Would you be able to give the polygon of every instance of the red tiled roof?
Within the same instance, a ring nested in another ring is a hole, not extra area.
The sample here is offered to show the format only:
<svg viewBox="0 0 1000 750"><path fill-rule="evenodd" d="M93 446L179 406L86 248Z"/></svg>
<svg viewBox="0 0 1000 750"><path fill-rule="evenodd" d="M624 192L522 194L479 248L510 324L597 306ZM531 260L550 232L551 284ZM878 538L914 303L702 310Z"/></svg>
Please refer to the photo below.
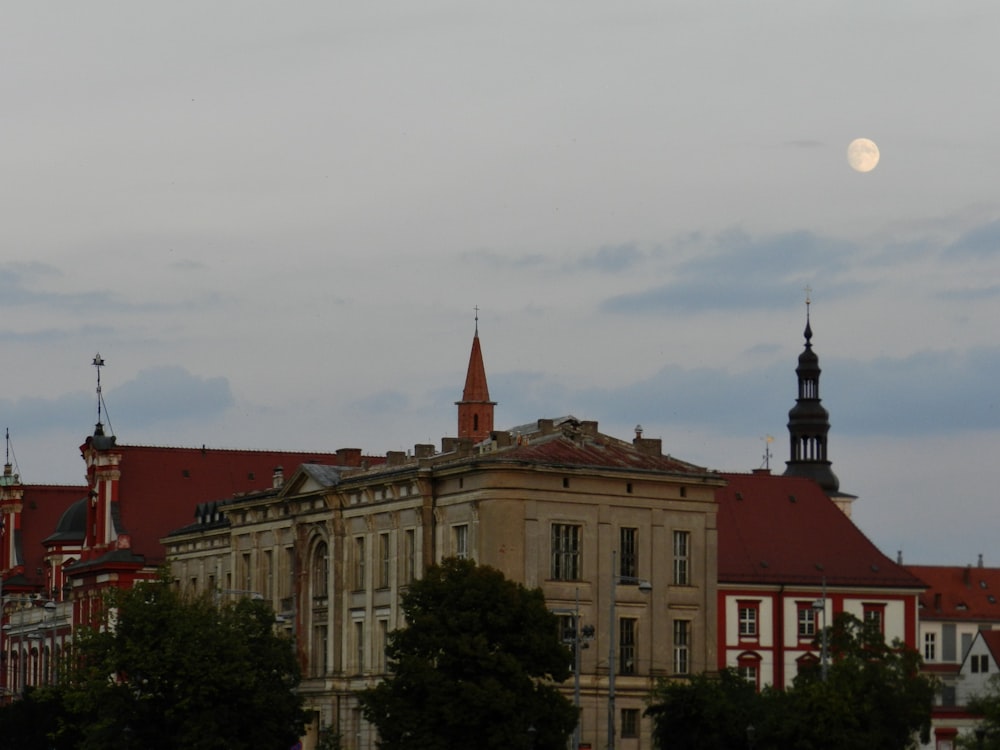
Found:
<svg viewBox="0 0 1000 750"><path fill-rule="evenodd" d="M827 585L923 589L923 582L879 551L812 479L780 476L762 472L751 474L722 474L729 484L715 492L718 503L719 583L820 584L825 578Z"/></svg>
<svg viewBox="0 0 1000 750"><path fill-rule="evenodd" d="M1000 663L1000 630L980 630L980 634L993 657L996 662Z"/></svg>
<svg viewBox="0 0 1000 750"><path fill-rule="evenodd" d="M564 466L662 472L705 475L710 474L708 470L669 456L648 454L638 450L630 444L598 433L587 437L570 438L558 432L544 437L533 437L529 442L476 456L476 461L510 461L557 466Z"/></svg>
<svg viewBox="0 0 1000 750"><path fill-rule="evenodd" d="M1000 621L1000 569L969 566L939 566L905 565L906 569L927 583L928 589L919 598L921 619L941 620Z"/></svg>
<svg viewBox="0 0 1000 750"><path fill-rule="evenodd" d="M287 477L302 463L337 464L337 454L275 451L220 450L209 448L174 448L120 445L116 448L122 452L119 492L121 521L126 533L131 536L131 551L145 556L147 563L157 564L165 559L165 552L159 540L175 529L191 523L198 503L230 498L236 495L262 490L272 486L274 468L282 466Z"/></svg>

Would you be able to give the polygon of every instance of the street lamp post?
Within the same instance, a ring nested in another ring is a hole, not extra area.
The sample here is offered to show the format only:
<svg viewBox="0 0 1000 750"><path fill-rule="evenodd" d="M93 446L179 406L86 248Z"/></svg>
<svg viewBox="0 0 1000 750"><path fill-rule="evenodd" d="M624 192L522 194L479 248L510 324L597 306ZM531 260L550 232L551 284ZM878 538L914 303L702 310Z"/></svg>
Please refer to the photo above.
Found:
<svg viewBox="0 0 1000 750"><path fill-rule="evenodd" d="M649 593L652 589L651 584L647 581L639 579L633 576L620 576L616 571L617 551L613 549L611 558L609 616L609 653L608 662L609 666L608 701L608 739L607 744L608 750L614 750L615 746L616 727L615 710L615 675L616 607L616 594L618 582L636 583L641 593Z"/></svg>

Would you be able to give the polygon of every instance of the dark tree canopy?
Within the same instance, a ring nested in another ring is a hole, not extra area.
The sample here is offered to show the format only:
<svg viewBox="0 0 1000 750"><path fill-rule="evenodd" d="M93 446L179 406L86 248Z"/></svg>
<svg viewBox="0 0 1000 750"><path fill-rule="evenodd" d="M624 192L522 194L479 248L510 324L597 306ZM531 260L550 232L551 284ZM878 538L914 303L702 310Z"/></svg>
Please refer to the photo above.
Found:
<svg viewBox="0 0 1000 750"><path fill-rule="evenodd" d="M654 740L660 749L691 747L742 750L751 743L746 728L751 727L754 750L793 748L800 750L906 750L917 746L917 739L928 740L932 704L937 682L920 673L921 659L917 652L898 643L887 645L878 627L867 626L852 615L841 614L828 631L831 660L825 681L819 667L802 672L787 691L767 689L759 693L729 670L716 677L698 676L687 685L662 681L655 690L648 713L654 718Z"/></svg>
<svg viewBox="0 0 1000 750"><path fill-rule="evenodd" d="M293 691L301 679L290 640L274 633L274 613L267 603L245 598L220 604L209 597L185 599L163 580L112 593L106 603L109 620L106 627L80 630L75 636L64 679L58 689L67 708L66 723L75 726L84 738L79 748L133 747L148 750L166 750L181 747L197 750L267 750L292 747L303 731L305 718L301 698Z"/></svg>
<svg viewBox="0 0 1000 750"><path fill-rule="evenodd" d="M974 732L962 738L961 746L967 748L973 748L985 750L1000 750L1000 675L996 674L990 677L986 690L972 697L967 707L971 713L983 717L977 728L981 734L981 738Z"/></svg>
<svg viewBox="0 0 1000 750"><path fill-rule="evenodd" d="M555 685L567 679L572 656L559 638L557 618L547 609L542 593L506 579L500 571L465 560L448 559L428 570L424 579L414 582L401 599L408 626L391 634L387 651L390 674L385 681L359 695L366 718L378 727L381 747L387 750L446 750L474 748L506 750L564 748L576 724L577 710Z"/></svg>

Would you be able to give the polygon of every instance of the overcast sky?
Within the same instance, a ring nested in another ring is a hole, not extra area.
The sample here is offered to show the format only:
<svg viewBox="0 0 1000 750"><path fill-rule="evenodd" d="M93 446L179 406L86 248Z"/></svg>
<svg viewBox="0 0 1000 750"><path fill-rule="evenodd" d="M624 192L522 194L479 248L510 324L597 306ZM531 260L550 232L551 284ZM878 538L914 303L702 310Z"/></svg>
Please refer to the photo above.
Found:
<svg viewBox="0 0 1000 750"><path fill-rule="evenodd" d="M121 443L333 451L343 446L380 454L453 435L474 326L475 305L498 427L571 413L627 440L638 423L674 456L719 470L747 471L762 465L766 434L774 436L772 467L783 471L808 286L823 401L831 414L830 455L844 491L859 495L853 518L885 553L916 563L1000 565L996 544L1000 417L995 380L1000 367L1000 165L996 2L569 2L215 2L6 4L0 34L0 309L4 370L0 407L23 479L31 483L83 483L79 446L96 421L94 353L106 358L102 379L111 424ZM877 141L882 161L866 175L849 168L845 148L857 136Z"/></svg>

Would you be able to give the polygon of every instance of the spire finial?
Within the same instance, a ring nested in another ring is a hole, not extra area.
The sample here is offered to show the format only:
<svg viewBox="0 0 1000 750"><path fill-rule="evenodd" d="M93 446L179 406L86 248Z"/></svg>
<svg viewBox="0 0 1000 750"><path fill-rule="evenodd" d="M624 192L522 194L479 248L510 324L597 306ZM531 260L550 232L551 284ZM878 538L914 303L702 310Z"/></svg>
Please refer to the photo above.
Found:
<svg viewBox="0 0 1000 750"><path fill-rule="evenodd" d="M804 335L807 347L811 346L811 340L812 334L810 320L811 290L812 292L811 286L807 285L803 288L806 294L805 300L807 315L807 320Z"/></svg>
<svg viewBox="0 0 1000 750"><path fill-rule="evenodd" d="M97 423L99 427L101 424L101 406L102 400L101 377L101 368L106 364L98 351L94 357L92 363L95 367L97 371L97 385L96 389L97 399Z"/></svg>
<svg viewBox="0 0 1000 750"><path fill-rule="evenodd" d="M480 308L479 308L477 304L474 308L475 312L475 335L478 336L478 313Z"/></svg>

